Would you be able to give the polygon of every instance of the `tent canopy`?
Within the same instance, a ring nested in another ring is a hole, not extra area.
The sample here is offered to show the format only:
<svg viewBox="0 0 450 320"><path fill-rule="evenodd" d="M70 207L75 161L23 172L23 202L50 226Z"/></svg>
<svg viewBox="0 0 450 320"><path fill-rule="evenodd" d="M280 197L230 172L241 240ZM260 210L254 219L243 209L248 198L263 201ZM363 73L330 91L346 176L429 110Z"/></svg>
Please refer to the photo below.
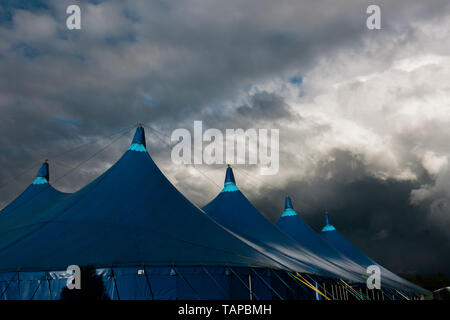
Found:
<svg viewBox="0 0 450 320"><path fill-rule="evenodd" d="M378 264L364 254L355 247L343 236L342 236L330 222L329 215L325 213L325 225L322 229L320 236L327 241L327 243L334 247L340 252L356 263L366 268L372 265L376 265L380 268L381 274L381 285L386 284L395 288L402 289L407 289L411 291L422 293L428 293L428 291L398 276L382 266Z"/></svg>
<svg viewBox="0 0 450 320"><path fill-rule="evenodd" d="M259 251L258 246L246 240L241 240L211 219L200 209L187 200L165 177L150 157L146 150L144 129L139 126L130 147L114 165L94 181L74 194L63 194L53 189L48 183L48 165L44 164L43 169L39 171L38 178L47 179L47 183L33 184L16 200L0 214L0 271L11 270L61 270L72 264L101 266L140 265L214 265L253 266L275 268L286 268L280 263L275 261ZM20 225L13 225L14 220Z"/></svg>
<svg viewBox="0 0 450 320"><path fill-rule="evenodd" d="M285 208L281 216L275 224L278 228L290 236L299 243L303 245L316 254L347 270L351 270L360 275L361 279L363 279L363 275L366 276L364 268L351 260L331 246L322 238L307 224L300 218L294 209L291 198L286 195L285 202Z"/></svg>
<svg viewBox="0 0 450 320"><path fill-rule="evenodd" d="M281 231L260 213L241 192L236 185L234 174L232 168L228 166L226 171L224 187L220 193L208 204L203 209L207 214L219 223L232 231L254 243L258 243L262 247L266 248L266 252L271 253L277 260L282 259L282 261L290 260L293 265L301 265L305 271L327 276L340 277L356 281L360 281L360 277L354 274L350 271L344 270L326 259L319 256Z"/></svg>

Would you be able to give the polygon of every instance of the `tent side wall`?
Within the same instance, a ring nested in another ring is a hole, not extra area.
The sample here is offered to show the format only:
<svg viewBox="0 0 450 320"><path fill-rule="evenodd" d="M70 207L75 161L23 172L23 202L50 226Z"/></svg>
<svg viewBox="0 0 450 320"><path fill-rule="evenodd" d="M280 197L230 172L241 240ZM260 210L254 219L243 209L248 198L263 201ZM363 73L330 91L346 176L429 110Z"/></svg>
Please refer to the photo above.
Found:
<svg viewBox="0 0 450 320"><path fill-rule="evenodd" d="M189 267L150 267L145 266L141 267L128 267L95 269L95 274L103 285L103 289L108 299L117 300L224 300L232 299L245 300L315 299L315 294L310 290L298 284L283 271L260 268L232 267L205 267L201 266ZM50 271L48 272L16 272L0 273L0 300L59 300L70 276L66 271Z"/></svg>

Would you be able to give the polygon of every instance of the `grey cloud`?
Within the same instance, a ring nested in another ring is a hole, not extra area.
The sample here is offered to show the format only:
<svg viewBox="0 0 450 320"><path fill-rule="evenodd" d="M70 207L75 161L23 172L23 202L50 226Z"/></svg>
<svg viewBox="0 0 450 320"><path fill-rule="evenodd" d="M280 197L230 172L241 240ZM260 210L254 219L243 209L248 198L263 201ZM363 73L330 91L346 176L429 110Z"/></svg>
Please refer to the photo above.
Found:
<svg viewBox="0 0 450 320"><path fill-rule="evenodd" d="M430 272L438 272L442 266L450 262L446 253L450 248L448 236L433 225L428 222L428 210L409 204L410 192L420 184L416 182L377 179L369 174L360 155L352 154L346 151L335 150L332 161L323 161L318 164L318 174L312 182L290 180L284 188L293 199L295 209L303 219L318 231L323 227L323 211L328 211L333 223L339 231L360 249L379 263L400 273ZM260 209L274 222L282 214L284 194L280 191L265 188L262 193L266 195L263 199L254 199L256 206ZM440 243L439 247L434 247L434 243Z"/></svg>
<svg viewBox="0 0 450 320"><path fill-rule="evenodd" d="M373 69L383 72L395 57L418 52L415 42L429 46L433 52L448 54L441 42L422 36L412 24L438 28L448 11L448 1L382 1L383 31L371 34L364 26L368 1L343 1L337 6L334 1L309 2L287 1L186 1L178 2L156 1L118 1L98 2L46 0L46 6L12 8L2 4L1 18L11 14L11 19L0 18L0 166L0 186L12 180L18 181L1 190L0 205L5 205L30 182L42 159L52 157L52 176L56 178L87 159L117 136L110 135L137 122L144 122L168 134L177 127L191 128L193 120L204 120L205 126L220 128L248 128L263 125L281 128L281 174L273 179L274 189L263 188L270 179L252 179L243 175L253 187L245 190L261 209L273 219L280 213L284 188L295 196L295 202L312 214L326 208L336 211L336 224L368 251L399 270L407 270L401 261L395 263L394 250L421 251L425 259L437 241L438 233L417 244L417 250L397 236L399 220L392 211L411 209L411 219L407 222L416 238L423 239L429 235L419 228L428 205L410 207L410 191L436 182L425 174L419 159L411 159L407 151L415 146L434 144L442 154L450 154L445 139L449 134L443 125L428 124L418 136L407 133L395 135L399 161L410 166L419 179L415 183L395 180L382 181L372 176L374 164L361 155L341 148L342 152L313 151L318 137L326 138L334 126L315 115L311 116L302 104L297 113L295 104L285 93L286 88L272 88L271 83L286 82L293 76L314 75L314 70L325 61L339 61L341 55L351 56L341 69L318 73L317 78L309 77L303 82L301 104L317 100L317 92L334 84L339 76L348 77ZM180 179L179 186L196 204L210 200L203 195L212 196L211 183L204 180L181 179L185 169L173 168L169 160L170 152L154 133L147 130L150 152L165 171ZM66 178L58 181L56 186L68 191L75 190L91 180L117 159L129 143L130 132ZM75 3L81 4L83 30L73 32L65 29L66 6ZM384 254L369 246L372 240L381 242L380 249L393 240L392 252ZM390 190L393 198L385 205L372 195ZM218 184L222 183L223 167L209 173ZM354 233L338 221L355 221ZM359 210L365 202L370 209L364 217ZM88 142L85 146L67 154L63 152ZM426 263L417 258L418 266L426 270ZM310 81L322 84L322 88L312 88ZM396 52L399 47L410 48L401 53ZM443 261L428 269L445 266ZM316 226L319 222L311 218L309 222ZM398 209L396 201L405 206ZM426 89L420 95L427 98ZM306 177L303 171L312 173Z"/></svg>
<svg viewBox="0 0 450 320"><path fill-rule="evenodd" d="M257 119L267 119L272 121L276 120L280 118L288 118L291 114L289 110L289 107L284 100L280 96L263 91L264 92L259 92L253 95L249 104L238 107L236 111L237 114L248 119L250 118Z"/></svg>

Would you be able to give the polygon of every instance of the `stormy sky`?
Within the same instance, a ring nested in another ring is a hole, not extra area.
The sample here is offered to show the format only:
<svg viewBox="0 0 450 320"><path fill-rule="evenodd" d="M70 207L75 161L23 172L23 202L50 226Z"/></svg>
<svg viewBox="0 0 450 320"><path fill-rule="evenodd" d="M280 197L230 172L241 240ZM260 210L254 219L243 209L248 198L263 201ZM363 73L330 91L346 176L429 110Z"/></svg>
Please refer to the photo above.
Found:
<svg viewBox="0 0 450 320"><path fill-rule="evenodd" d="M273 221L281 215L284 194L289 193L300 216L318 231L322 226L322 212L328 211L334 224L344 235L375 260L398 273L449 272L450 258L450 63L450 4L446 1L376 1L381 8L381 30L367 30L366 25L366 7L374 1L265 1L261 0L231 1L186 0L182 1L19 1L5 0L0 6L0 209L15 198L31 182L43 159L50 159L51 180L58 189L70 192L76 191L103 172L120 157L130 143L136 122L146 123L148 151L167 177L195 204L203 206L221 190L225 166L173 165L170 156L170 134L177 128L193 129L193 120L202 120L204 128L274 128L280 130L280 169L277 175L261 176L257 165L235 165L235 175L240 188L262 213ZM81 9L82 29L69 31L66 27L66 7L77 3Z"/></svg>

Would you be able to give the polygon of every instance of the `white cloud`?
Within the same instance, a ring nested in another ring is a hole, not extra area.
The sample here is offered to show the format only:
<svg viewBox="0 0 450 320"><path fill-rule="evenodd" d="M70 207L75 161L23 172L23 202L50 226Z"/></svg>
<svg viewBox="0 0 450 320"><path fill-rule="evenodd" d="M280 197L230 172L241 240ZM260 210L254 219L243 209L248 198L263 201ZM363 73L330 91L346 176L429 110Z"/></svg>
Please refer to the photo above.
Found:
<svg viewBox="0 0 450 320"><path fill-rule="evenodd" d="M443 168L447 166L448 162L447 156L445 155L439 156L435 154L431 151L428 151L423 154L422 161L422 163L424 167L428 172L431 175L435 176L439 174Z"/></svg>
<svg viewBox="0 0 450 320"><path fill-rule="evenodd" d="M430 205L430 213L434 221L447 219L450 208L442 203L450 202L450 192L443 187L441 180L446 173L450 151L450 89L448 82L450 75L450 51L445 54L435 46L426 47L423 43L429 43L428 33L421 29L434 30L427 20L426 25L416 24L413 30L405 30L405 34L394 34L380 37L377 41L393 43L381 55L381 61L372 60L383 43L366 41L356 55L355 48L342 49L330 57L324 56L312 70L303 74L302 93L300 97L298 86L286 84L286 79L265 81L255 85L256 90L264 90L281 95L299 117L283 125L284 131L290 133L281 140L283 152L294 153L295 160L291 168L280 173L278 179L287 180L294 175L296 179L312 179L316 173L314 169L318 161L329 158L334 149L346 150L361 156L369 173L379 178L416 181L422 173L422 167L437 181L435 185L428 185L411 193L412 203L417 204L434 199ZM447 32L442 32L440 37L434 33L433 40L448 47ZM450 15L439 21L439 29L444 25L450 30ZM394 39L405 39L407 33L408 41L398 41Z"/></svg>

